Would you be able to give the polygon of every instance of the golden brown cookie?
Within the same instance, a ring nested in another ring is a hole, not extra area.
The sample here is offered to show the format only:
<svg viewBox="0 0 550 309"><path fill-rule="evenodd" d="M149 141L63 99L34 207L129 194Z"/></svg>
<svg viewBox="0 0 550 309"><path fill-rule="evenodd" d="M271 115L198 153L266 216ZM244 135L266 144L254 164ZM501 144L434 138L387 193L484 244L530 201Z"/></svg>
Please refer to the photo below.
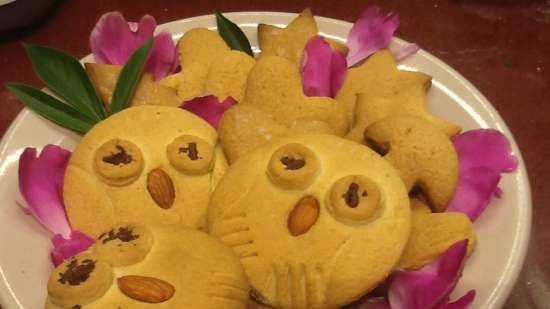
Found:
<svg viewBox="0 0 550 309"><path fill-rule="evenodd" d="M318 35L318 28L310 8L306 8L285 28L280 28L275 26L263 24L258 24L258 36L259 46L261 50L261 57L268 56L281 56L291 61L296 64L300 63L304 48L308 40L312 37Z"/></svg>
<svg viewBox="0 0 550 309"><path fill-rule="evenodd" d="M461 131L459 127L447 121L430 115L426 109L426 91L431 87L431 77L423 73L417 72L398 70L394 58L388 50L382 50L372 55L360 66L349 69L346 79L336 98L345 108L349 119L354 125L349 135L350 139L358 141L366 127L376 121L388 116L404 114L421 117L431 122L448 135L452 136Z"/></svg>
<svg viewBox="0 0 550 309"><path fill-rule="evenodd" d="M397 172L388 162L366 147L333 135L300 135L275 140L245 155L229 168L213 194L208 213L209 231L234 249L243 264L252 288L251 296L260 302L282 309L299 308L310 309L335 308L350 303L382 282L398 262L408 238L410 225L410 208L407 192Z"/></svg>
<svg viewBox="0 0 550 309"><path fill-rule="evenodd" d="M444 211L454 194L458 180L458 160L455 148L447 135L446 135L431 123L421 118L409 116L391 116L375 122L364 131L366 144L381 153L399 172L408 190L419 189L436 213Z"/></svg>
<svg viewBox="0 0 550 309"><path fill-rule="evenodd" d="M48 298L46 302L46 309L94 309L117 308L139 309L152 308L166 308L246 309L249 297L249 288L243 268L235 254L218 240L205 233L180 226L153 225L149 226L123 224L111 228L100 236L95 244L88 250L66 261L53 270L48 281Z"/></svg>
<svg viewBox="0 0 550 309"><path fill-rule="evenodd" d="M68 217L72 227L93 236L98 236L101 231L118 222L181 224L191 227L201 228L205 226L206 208L213 188L225 170L226 162L223 153L217 145L217 133L207 122L192 114L179 108L155 106L140 106L124 110L95 125L82 139L72 155L65 175L64 188L64 201Z"/></svg>
<svg viewBox="0 0 550 309"><path fill-rule="evenodd" d="M300 74L296 66L284 58L275 56L266 56L258 60L250 73L244 100L239 104L231 108L222 118L219 129L221 142L230 162L234 162L238 158L238 154L249 152L256 147L276 136L289 135L301 133L324 133L342 136L347 132L349 126L342 107L338 102L330 98L322 97L307 97L303 94ZM246 130L242 128L246 122Z"/></svg>
<svg viewBox="0 0 550 309"><path fill-rule="evenodd" d="M180 63L182 69L181 72L167 77L159 83L176 88L180 100L189 100L195 97L200 96L204 93L204 86L210 66L219 56L229 51L229 47L217 32L203 28L195 28L188 31L183 35L178 44Z"/></svg>
<svg viewBox="0 0 550 309"><path fill-rule="evenodd" d="M173 89L160 85L154 81L152 75L144 73L140 81L136 87L135 92L128 106L149 105L160 105L177 107L182 103ZM107 110L110 110L111 100L118 77L122 68L122 65L117 65L90 63L86 63L85 67L89 77L96 90L101 97Z"/></svg>
<svg viewBox="0 0 550 309"><path fill-rule="evenodd" d="M205 88L204 92L208 94L213 94L218 97L221 102L230 96L233 97L236 101L241 102L244 96L248 75L255 63L255 60L247 54L236 50L232 50L222 54L211 63L205 83Z"/></svg>
<svg viewBox="0 0 550 309"><path fill-rule="evenodd" d="M411 225L411 233L405 250L398 264L400 268L407 269L418 269L430 263L441 255L453 244L464 239L468 239L468 256L472 254L476 244L476 237L473 225L469 218L465 214L458 212L432 213L429 207L422 202L416 199L411 199Z"/></svg>

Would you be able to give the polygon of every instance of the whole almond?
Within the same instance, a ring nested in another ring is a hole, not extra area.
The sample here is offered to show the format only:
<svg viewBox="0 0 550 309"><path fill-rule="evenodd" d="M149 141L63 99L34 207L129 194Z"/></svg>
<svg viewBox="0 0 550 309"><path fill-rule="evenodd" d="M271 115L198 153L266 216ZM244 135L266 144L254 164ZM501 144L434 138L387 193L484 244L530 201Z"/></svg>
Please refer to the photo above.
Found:
<svg viewBox="0 0 550 309"><path fill-rule="evenodd" d="M173 203L175 199L175 191L173 183L170 177L166 172L159 168L156 168L149 172L147 180L147 188L152 198L160 208L167 209L171 208Z"/></svg>
<svg viewBox="0 0 550 309"><path fill-rule="evenodd" d="M306 196L301 199L295 206L289 215L288 220L288 227L289 231L292 236L297 236L301 235L305 233L317 222L319 215L320 208L317 199L311 196Z"/></svg>
<svg viewBox="0 0 550 309"><path fill-rule="evenodd" d="M119 288L122 293L131 298L138 301L150 303L160 303L168 300L175 294L175 288L170 284L163 280L151 277L139 276L124 276L117 279L117 283Z"/></svg>

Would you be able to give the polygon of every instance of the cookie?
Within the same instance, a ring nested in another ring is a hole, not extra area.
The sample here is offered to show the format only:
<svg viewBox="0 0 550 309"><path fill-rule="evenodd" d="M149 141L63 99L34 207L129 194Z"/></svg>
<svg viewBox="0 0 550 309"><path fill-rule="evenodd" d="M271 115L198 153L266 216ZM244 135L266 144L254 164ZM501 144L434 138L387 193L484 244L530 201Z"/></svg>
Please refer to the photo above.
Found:
<svg viewBox="0 0 550 309"><path fill-rule="evenodd" d="M182 37L178 43L179 56L181 68L181 72L167 77L159 82L166 86L171 86L177 89L177 94L181 100L189 100L195 97L203 95L204 90L204 86L210 66L220 55L230 50L225 41L221 38L217 32L209 30L205 28L195 28L186 32Z"/></svg>
<svg viewBox="0 0 550 309"><path fill-rule="evenodd" d="M146 308L200 308L223 309L246 309L249 296L249 288L243 268L235 254L218 240L205 233L180 226L172 226L123 224L114 227L102 234L90 249L66 261L53 270L48 281L48 296L45 309L78 309L129 308L135 309Z"/></svg>
<svg viewBox="0 0 550 309"><path fill-rule="evenodd" d="M94 237L115 223L122 222L181 224L191 227L202 228L205 224L207 207L211 193L216 183L223 173L227 163L221 150L217 145L217 133L208 123L193 114L179 108L156 106L138 106L121 111L94 126L81 140L71 157L66 171L63 191L64 201L68 217L72 227Z"/></svg>
<svg viewBox="0 0 550 309"><path fill-rule="evenodd" d="M299 70L293 63L284 58L276 56L266 56L258 60L250 72L244 99L240 104L234 106L222 117L219 129L220 139L230 162L235 162L238 158L237 154L246 153L265 142L276 136L289 135L301 133L326 133L342 136L349 130L349 124L345 116L344 110L336 100L325 97L307 97L303 94ZM246 129L235 129L243 128L244 124L242 119L246 119Z"/></svg>
<svg viewBox="0 0 550 309"><path fill-rule="evenodd" d="M391 116L378 121L367 127L364 133L366 144L382 154L399 172L408 190L419 189L432 208L437 212L443 212L454 194L458 181L458 160L456 151L449 137L431 123L421 118L409 116Z"/></svg>
<svg viewBox="0 0 550 309"><path fill-rule="evenodd" d="M224 53L214 60L210 67L206 78L204 92L210 94L217 96L221 101L230 96L239 102L243 101L248 75L255 63L255 60L247 54L240 51L233 50Z"/></svg>
<svg viewBox="0 0 550 309"><path fill-rule="evenodd" d="M400 268L407 269L418 269L432 262L447 250L453 244L464 239L468 239L468 256L472 254L476 244L476 237L473 225L469 218L465 214L458 212L432 213L429 207L419 200L415 199L411 199L411 233L405 250L398 264Z"/></svg>
<svg viewBox="0 0 550 309"><path fill-rule="evenodd" d="M249 302L247 309L272 309L274 308L263 304L261 304L256 301L252 299Z"/></svg>
<svg viewBox="0 0 550 309"><path fill-rule="evenodd" d="M258 36L259 46L261 50L261 57L268 56L281 56L291 61L296 64L300 63L304 48L308 40L318 34L318 28L311 10L308 8L302 11L292 22L288 24L286 28L280 28L275 26L263 24L258 24Z"/></svg>
<svg viewBox="0 0 550 309"><path fill-rule="evenodd" d="M431 77L423 73L399 70L389 50L382 50L372 55L362 65L348 70L347 76L342 87L337 94L336 99L344 106L349 120L354 122L354 126L349 135L350 139L358 141L362 132L370 124L387 116L405 114L423 118L432 123L449 136L453 136L460 132L460 127L445 120L430 115L426 109L426 91L431 87Z"/></svg>
<svg viewBox="0 0 550 309"><path fill-rule="evenodd" d="M350 303L375 287L390 274L400 257L408 239L410 224L410 208L407 192L397 172L388 162L366 147L333 135L299 135L275 140L247 154L230 166L213 194L208 212L208 224L210 233L219 238L236 252L244 266L252 288L251 296L261 303L283 309L306 308L310 309L335 308Z"/></svg>
<svg viewBox="0 0 550 309"><path fill-rule="evenodd" d="M182 103L173 89L160 85L153 80L153 76L148 73L144 73L140 81L136 87L135 92L128 106L149 105L160 105L177 107ZM117 65L90 63L86 63L85 66L87 72L94 87L104 103L107 110L110 110L111 100L122 66Z"/></svg>

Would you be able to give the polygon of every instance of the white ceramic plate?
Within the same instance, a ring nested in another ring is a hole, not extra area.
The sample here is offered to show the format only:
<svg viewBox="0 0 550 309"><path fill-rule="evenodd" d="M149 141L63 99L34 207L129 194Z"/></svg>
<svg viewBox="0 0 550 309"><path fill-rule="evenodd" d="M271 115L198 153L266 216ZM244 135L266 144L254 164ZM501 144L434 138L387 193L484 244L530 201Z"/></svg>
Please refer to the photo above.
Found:
<svg viewBox="0 0 550 309"><path fill-rule="evenodd" d="M520 162L518 171L503 177L500 186L504 192L503 198L495 200L475 224L478 237L478 245L475 252L467 262L463 277L453 295L458 297L473 288L478 292L473 308L496 309L503 305L521 269L527 248L531 222L531 204L529 183L522 157L509 129L493 107L478 90L453 69L425 51L421 51L400 64L401 68L420 71L433 75L433 84L428 97L429 111L459 124L466 130L476 128L495 128L503 132L512 142L513 150ZM52 267L48 256L51 248L49 233L17 206L16 202L23 203L17 184L17 170L18 158L25 147L42 147L47 144L57 144L72 150L78 141L78 136L39 117L25 109L18 116L10 127L0 145L0 200L3 208L0 212L0 302L4 309L32 309L43 308L46 292L46 282ZM286 25L296 14L265 12L245 12L226 14L243 29L257 52L256 28L258 23ZM214 16L201 16L160 25L160 30L166 30L174 34L175 40L188 29L199 27L215 28ZM320 30L326 36L343 41L351 27L350 23L327 18L317 18ZM402 40L395 40L392 44L404 44ZM89 56L84 61L92 61Z"/></svg>

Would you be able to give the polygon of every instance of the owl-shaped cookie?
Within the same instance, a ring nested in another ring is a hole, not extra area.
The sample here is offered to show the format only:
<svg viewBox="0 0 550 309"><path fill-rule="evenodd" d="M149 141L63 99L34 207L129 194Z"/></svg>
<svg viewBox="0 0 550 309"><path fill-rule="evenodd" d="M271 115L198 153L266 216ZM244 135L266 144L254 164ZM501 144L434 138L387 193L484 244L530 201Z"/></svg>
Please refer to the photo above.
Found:
<svg viewBox="0 0 550 309"><path fill-rule="evenodd" d="M123 224L111 228L105 231L90 249L66 261L53 270L48 281L48 297L46 301L46 309L166 309L185 308L218 309L246 309L249 297L249 289L244 270L233 252L216 239L203 232L187 228L180 225L147 225Z"/></svg>
<svg viewBox="0 0 550 309"><path fill-rule="evenodd" d="M213 193L208 212L209 231L234 249L243 264L252 288L251 296L259 302L281 309L313 309L338 308L357 299L378 285L391 273L401 256L410 232L410 209L407 191L396 170L380 156L363 145L331 135L298 135L275 140L245 155L231 165Z"/></svg>
<svg viewBox="0 0 550 309"><path fill-rule="evenodd" d="M97 124L81 140L71 157L65 176L63 192L66 211L72 227L95 237L108 228L118 222L180 224L195 228L203 228L206 223L206 209L215 184L224 172L227 165L224 155L217 145L217 134L214 128L200 118L180 108L156 106L140 106L126 109Z"/></svg>

